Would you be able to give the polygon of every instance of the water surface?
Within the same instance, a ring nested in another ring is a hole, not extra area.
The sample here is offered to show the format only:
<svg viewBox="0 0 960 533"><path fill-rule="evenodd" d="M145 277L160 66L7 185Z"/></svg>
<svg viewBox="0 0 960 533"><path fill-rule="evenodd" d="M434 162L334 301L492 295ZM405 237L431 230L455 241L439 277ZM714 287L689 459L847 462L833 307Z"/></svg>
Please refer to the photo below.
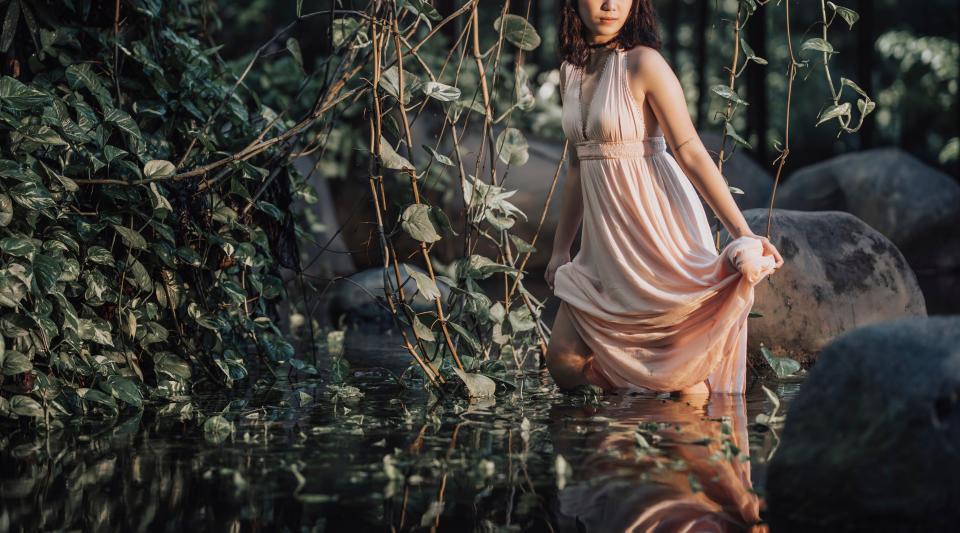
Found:
<svg viewBox="0 0 960 533"><path fill-rule="evenodd" d="M6 426L0 441L0 531L73 530L117 531L258 530L313 531L609 531L658 523L671 529L694 523L698 531L746 530L752 517L761 517L763 480L767 459L776 444L776 432L755 422L757 415L771 413L774 405L756 382L745 399L715 398L710 401L621 395L602 398L559 393L545 372L528 372L491 400L473 404L464 399L437 399L421 388L402 388L383 371L352 372L345 386L331 386L326 378L303 382L260 382L244 390L193 395L186 401L127 415L114 423L75 419L48 439L25 426ZM768 384L783 400L781 414L799 386ZM233 424L220 434L202 421L216 414Z"/></svg>

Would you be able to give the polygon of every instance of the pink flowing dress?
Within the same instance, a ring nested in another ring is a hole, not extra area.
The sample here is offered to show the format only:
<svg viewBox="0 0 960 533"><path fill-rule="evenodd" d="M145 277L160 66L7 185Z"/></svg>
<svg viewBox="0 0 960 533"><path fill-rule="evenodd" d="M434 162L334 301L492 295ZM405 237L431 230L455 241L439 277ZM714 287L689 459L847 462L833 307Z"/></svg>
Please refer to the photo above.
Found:
<svg viewBox="0 0 960 533"><path fill-rule="evenodd" d="M577 331L595 355L593 366L617 388L653 392L677 391L706 381L712 393L741 393L745 392L747 320L754 298L754 286L775 269L775 258L762 255L762 241L748 235L732 240L718 254L706 215L695 188L666 149L664 136L646 136L643 116L626 82L625 50L609 53L586 111L586 139L582 133L579 87L582 70L564 61L566 91L563 96L562 129L575 146L580 162L583 209L581 248L572 261L560 266L555 273L554 294L565 303Z"/></svg>

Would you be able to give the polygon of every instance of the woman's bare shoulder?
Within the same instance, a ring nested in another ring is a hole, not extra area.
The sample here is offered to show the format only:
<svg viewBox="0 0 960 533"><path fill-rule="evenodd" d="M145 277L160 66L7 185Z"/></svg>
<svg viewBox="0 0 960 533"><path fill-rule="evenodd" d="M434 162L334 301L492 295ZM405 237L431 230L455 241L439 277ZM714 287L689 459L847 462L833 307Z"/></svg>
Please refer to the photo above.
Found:
<svg viewBox="0 0 960 533"><path fill-rule="evenodd" d="M663 76L671 74L673 71L669 64L659 50L645 45L638 45L625 52L626 66L628 74L637 85L642 87L646 85L645 82L655 81Z"/></svg>

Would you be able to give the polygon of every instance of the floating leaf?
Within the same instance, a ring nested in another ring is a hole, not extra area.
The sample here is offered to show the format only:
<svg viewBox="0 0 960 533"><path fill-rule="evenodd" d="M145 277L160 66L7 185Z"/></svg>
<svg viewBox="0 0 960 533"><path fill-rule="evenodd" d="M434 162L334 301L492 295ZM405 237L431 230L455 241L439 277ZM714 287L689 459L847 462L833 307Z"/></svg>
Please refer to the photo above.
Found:
<svg viewBox="0 0 960 533"><path fill-rule="evenodd" d="M471 398L490 398L494 396L496 387L496 383L488 377L478 373L468 373L454 366L453 370L457 374L467 387L468 393Z"/></svg>

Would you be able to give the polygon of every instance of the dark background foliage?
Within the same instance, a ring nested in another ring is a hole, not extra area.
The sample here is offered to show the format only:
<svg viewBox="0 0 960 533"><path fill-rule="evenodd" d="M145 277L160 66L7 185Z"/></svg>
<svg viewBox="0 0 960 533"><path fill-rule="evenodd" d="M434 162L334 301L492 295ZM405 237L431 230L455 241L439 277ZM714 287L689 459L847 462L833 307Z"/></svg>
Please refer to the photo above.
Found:
<svg viewBox="0 0 960 533"><path fill-rule="evenodd" d="M189 383L227 384L247 376L247 363L259 359L274 369L285 363L304 368L273 322L272 306L283 294L279 265L294 266L297 255L289 207L297 179L272 150L182 180L176 173L217 161L246 147L264 131L271 131L274 114L245 89L234 91L232 75L208 38L207 25L213 20L207 4L185 1L136 0L124 3L122 31L115 31L113 1L1 1L3 63L0 90L0 353L3 389L0 411L36 417L41 402L56 416L141 405L144 398L173 397L189 391Z"/></svg>

